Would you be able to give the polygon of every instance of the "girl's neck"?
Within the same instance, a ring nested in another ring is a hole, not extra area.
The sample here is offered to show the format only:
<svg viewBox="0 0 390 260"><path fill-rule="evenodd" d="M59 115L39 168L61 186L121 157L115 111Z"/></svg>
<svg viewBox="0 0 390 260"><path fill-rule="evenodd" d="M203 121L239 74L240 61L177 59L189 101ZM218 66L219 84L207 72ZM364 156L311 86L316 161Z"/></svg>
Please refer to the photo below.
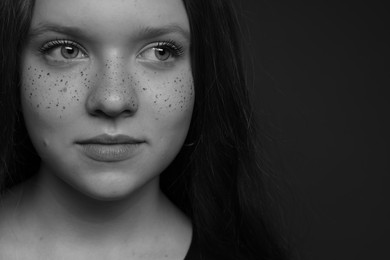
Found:
<svg viewBox="0 0 390 260"><path fill-rule="evenodd" d="M135 259L140 259L147 255L167 255L169 259L183 259L190 245L192 230L191 223L188 218L177 209L163 194L159 189L158 180L152 181L126 198L115 201L98 201L78 192L59 179L50 179L55 177L41 173L26 182L19 188L14 189L8 197L7 207L3 209L9 213L0 215L0 239L4 245L4 248L0 244L0 251L6 247L9 252L15 252L22 257L29 255L29 259L42 259L42 254L51 253L49 258L53 259L66 255L70 259L126 259L131 255ZM38 250L36 255L32 257L31 252ZM26 250L16 251L20 246Z"/></svg>
<svg viewBox="0 0 390 260"><path fill-rule="evenodd" d="M134 192L128 197L113 201L100 201L79 192L60 179L42 170L37 176L24 185L25 188L21 200L26 222L34 221L37 228L42 231L52 235L57 234L62 237L66 236L75 238L82 237L89 241L104 242L99 240L124 239L128 241L133 239L138 240L151 234L164 234L164 228L170 225L173 219L182 219L182 224L184 218L180 211L176 209L160 190L158 177Z"/></svg>

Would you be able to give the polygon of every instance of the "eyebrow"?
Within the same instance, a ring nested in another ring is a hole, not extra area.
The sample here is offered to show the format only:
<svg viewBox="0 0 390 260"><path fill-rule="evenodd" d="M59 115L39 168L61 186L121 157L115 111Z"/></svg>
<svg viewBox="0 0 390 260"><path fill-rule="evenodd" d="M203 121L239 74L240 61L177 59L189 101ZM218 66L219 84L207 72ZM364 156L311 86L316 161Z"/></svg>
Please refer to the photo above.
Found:
<svg viewBox="0 0 390 260"><path fill-rule="evenodd" d="M88 33L76 27L70 27L61 25L51 24L44 24L36 27L37 28L30 29L28 36L29 38L33 38L48 32L53 32L70 35L75 36L84 36L88 35Z"/></svg>
<svg viewBox="0 0 390 260"><path fill-rule="evenodd" d="M173 33L176 33L182 35L185 39L189 41L190 39L190 32L177 25L173 24L171 24L166 26L160 27L145 27L140 30L138 34L139 39L140 38L153 38Z"/></svg>
<svg viewBox="0 0 390 260"><path fill-rule="evenodd" d="M72 27L61 25L47 23L49 24L43 24L31 29L28 34L28 38L33 38L48 32L54 32L73 36L78 37L88 38L92 36L90 32L77 27ZM139 29L136 35L137 39L149 39L154 38L165 35L174 33L182 35L186 40L190 41L190 32L187 30L176 24L170 24L160 27L151 27L147 26Z"/></svg>

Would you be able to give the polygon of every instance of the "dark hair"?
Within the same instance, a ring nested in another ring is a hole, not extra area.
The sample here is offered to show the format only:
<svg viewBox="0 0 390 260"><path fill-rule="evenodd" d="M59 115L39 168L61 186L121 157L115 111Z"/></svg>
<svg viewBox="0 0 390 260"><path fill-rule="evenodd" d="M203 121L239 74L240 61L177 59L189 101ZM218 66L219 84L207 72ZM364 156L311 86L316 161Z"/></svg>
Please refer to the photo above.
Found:
<svg viewBox="0 0 390 260"><path fill-rule="evenodd" d="M34 1L18 0L2 0L0 3L0 112L0 192L27 177L19 173L30 173L27 175L32 175L38 169L39 163L39 159L27 136L27 132L25 129L20 107L20 102L19 91L20 87L19 66L21 51L29 29L33 8Z"/></svg>
<svg viewBox="0 0 390 260"><path fill-rule="evenodd" d="M201 251L218 259L288 259L289 248L276 225L277 215L271 214L269 186L272 175L262 153L264 149L257 139L256 126L248 96L239 41L237 35L237 17L231 2L227 0L183 0L189 18L191 29L191 58L196 97L191 126L184 146L176 158L161 176L161 188L173 202L191 218ZM34 0L2 0L0 4L0 63L0 107L1 111L0 120L0 181L5 189L29 176L13 177L18 172L34 173L30 169L38 169L39 159L27 136L20 110L18 89L19 83L19 57L30 22Z"/></svg>

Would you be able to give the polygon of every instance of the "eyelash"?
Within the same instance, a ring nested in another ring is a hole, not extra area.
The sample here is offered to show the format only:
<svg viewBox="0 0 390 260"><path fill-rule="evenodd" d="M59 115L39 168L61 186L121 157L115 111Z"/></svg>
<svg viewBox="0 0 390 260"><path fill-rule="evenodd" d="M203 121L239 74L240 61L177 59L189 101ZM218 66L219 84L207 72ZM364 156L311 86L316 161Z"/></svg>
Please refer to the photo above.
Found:
<svg viewBox="0 0 390 260"><path fill-rule="evenodd" d="M48 42L43 45L43 46L39 48L39 52L43 54L46 54L51 50L57 47L64 46L69 46L77 48L85 55L87 55L87 53L84 48L80 44L75 41L72 41L64 39L57 39Z"/></svg>
<svg viewBox="0 0 390 260"><path fill-rule="evenodd" d="M156 46L151 47L157 49L159 48L168 49L168 51L170 51L174 58L175 57L179 57L183 55L184 51L184 47L176 43L172 40L167 40L169 41L165 41L157 42Z"/></svg>
<svg viewBox="0 0 390 260"><path fill-rule="evenodd" d="M39 52L43 54L46 54L51 50L57 47L64 46L69 46L77 48L81 51L86 55L86 52L84 48L80 44L75 41L72 41L64 39L55 39L57 40L50 41L46 43L41 47L39 48ZM157 42L157 44L151 48L159 49L158 48L168 49L168 50L173 56L174 57L178 57L182 56L184 52L184 47L176 43L172 40L167 40L169 41L163 41Z"/></svg>

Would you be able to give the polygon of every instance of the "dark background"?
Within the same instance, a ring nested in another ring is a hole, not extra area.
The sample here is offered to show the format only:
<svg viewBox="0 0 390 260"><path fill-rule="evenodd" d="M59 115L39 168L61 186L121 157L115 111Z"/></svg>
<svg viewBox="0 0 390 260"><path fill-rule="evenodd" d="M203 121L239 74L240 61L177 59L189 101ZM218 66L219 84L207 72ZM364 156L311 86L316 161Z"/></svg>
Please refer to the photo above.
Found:
<svg viewBox="0 0 390 260"><path fill-rule="evenodd" d="M267 124L274 139L274 159L277 163L277 169L289 183L287 221L291 222L297 248L302 252L302 259L330 260L347 259L361 260L374 259L390 259L390 190L389 93L390 81L389 64L390 32L386 16L390 15L383 3L356 1L352 2L307 0L303 1L271 0L244 0L237 3L241 18L245 22L242 29L247 65L253 75L250 79L252 95L260 121L268 120Z"/></svg>

